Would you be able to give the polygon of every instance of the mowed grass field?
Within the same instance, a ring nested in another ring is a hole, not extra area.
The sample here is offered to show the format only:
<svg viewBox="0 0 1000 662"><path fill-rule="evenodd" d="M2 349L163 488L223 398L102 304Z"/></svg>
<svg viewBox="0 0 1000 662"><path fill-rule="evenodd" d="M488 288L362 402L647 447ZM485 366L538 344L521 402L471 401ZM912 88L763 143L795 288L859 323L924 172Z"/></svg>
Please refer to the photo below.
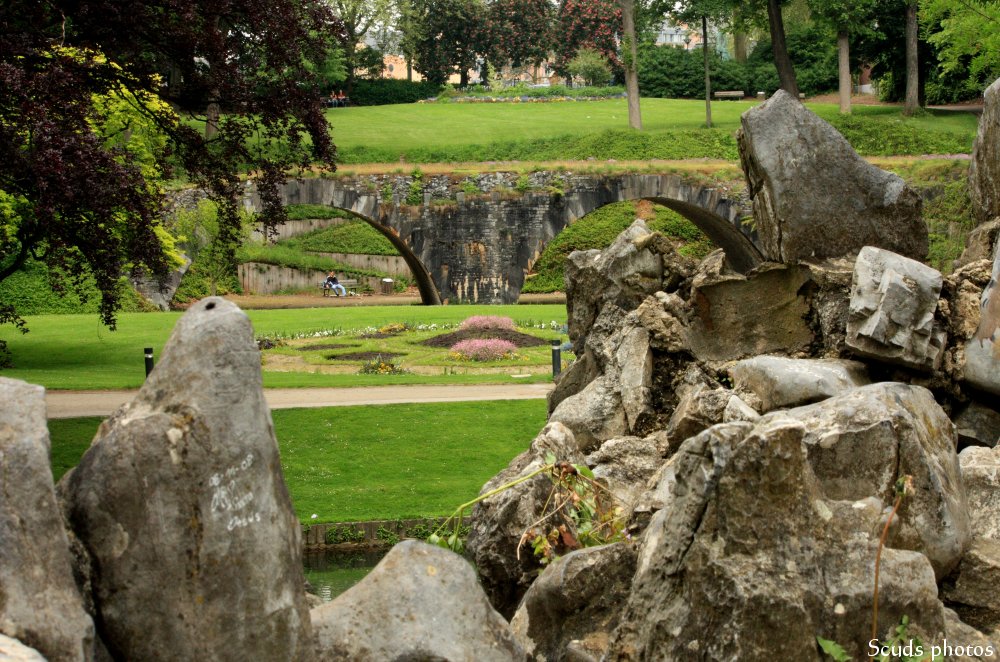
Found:
<svg viewBox="0 0 1000 662"><path fill-rule="evenodd" d="M483 484L523 451L546 423L545 400L520 400L276 410L272 413L284 474L297 516L304 522L334 522L449 515L458 505L475 497ZM56 480L77 463L90 444L102 419L92 418L50 420L53 474Z"/></svg>
<svg viewBox="0 0 1000 662"><path fill-rule="evenodd" d="M408 104L330 109L326 112L345 170L352 164L378 161L393 163L491 159L494 155L532 153L531 146L510 146L515 143L535 142L538 156L553 159L586 158L586 155L568 153L587 146L564 144L567 153L559 154L560 144L540 145L536 143L561 137L575 138L628 129L626 100L622 99L576 102L468 104L444 103ZM643 98L641 106L645 136L653 141L659 135L693 131L702 133L703 149L712 150L710 134L732 135L739 126L740 115L758 103L747 101L722 101L712 103L713 133L705 130L704 101ZM912 118L903 118L899 106L877 106L855 105L850 123L871 124L871 133L878 134L886 129L954 135L959 142L967 141L970 148L977 126L977 117L971 113L929 111ZM805 105L827 121L840 122L836 104L812 104ZM661 158L684 158L683 154L667 154ZM731 148L727 145L717 147L721 154ZM688 157L702 157L708 154L692 153ZM615 158L629 158L624 154Z"/></svg>
<svg viewBox="0 0 1000 662"><path fill-rule="evenodd" d="M14 367L0 371L3 376L22 380L52 389L87 390L138 388L145 379L143 349L152 346L157 361L181 312L120 314L115 332L102 326L96 314L29 316L26 321L30 332L23 335L10 326L0 326L0 337L8 342ZM246 311L257 337L287 337L322 333L337 329L345 331L379 327L393 323L454 325L473 315L504 315L521 324L565 324L567 311L563 305L456 305L449 306L376 306ZM505 375L335 375L306 372L268 372L264 373L264 387L351 386L409 383L501 383L512 379Z"/></svg>

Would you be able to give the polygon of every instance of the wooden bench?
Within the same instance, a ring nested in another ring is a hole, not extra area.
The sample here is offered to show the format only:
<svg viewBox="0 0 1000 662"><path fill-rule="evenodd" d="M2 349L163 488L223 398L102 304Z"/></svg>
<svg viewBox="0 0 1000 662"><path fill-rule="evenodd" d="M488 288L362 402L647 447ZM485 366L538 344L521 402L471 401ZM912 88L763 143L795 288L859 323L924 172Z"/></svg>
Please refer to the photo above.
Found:
<svg viewBox="0 0 1000 662"><path fill-rule="evenodd" d="M343 286L348 295L357 295L358 281L357 279L339 279L339 284ZM326 297L331 295L331 293L335 296L342 296L332 288L326 287L325 280L318 285L321 288L323 296Z"/></svg>
<svg viewBox="0 0 1000 662"><path fill-rule="evenodd" d="M718 99L728 99L739 100L743 99L745 95L743 91L718 91L714 93L714 97Z"/></svg>

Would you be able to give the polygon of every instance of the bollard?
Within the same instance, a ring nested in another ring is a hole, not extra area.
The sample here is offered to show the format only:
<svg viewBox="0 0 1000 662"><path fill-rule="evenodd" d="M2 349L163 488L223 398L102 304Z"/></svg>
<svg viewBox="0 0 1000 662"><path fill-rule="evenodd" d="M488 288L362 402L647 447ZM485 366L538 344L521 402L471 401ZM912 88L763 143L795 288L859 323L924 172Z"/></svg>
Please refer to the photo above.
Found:
<svg viewBox="0 0 1000 662"><path fill-rule="evenodd" d="M148 377L152 370L154 366L153 353L153 348L149 347L145 348L144 347L145 370L146 377Z"/></svg>
<svg viewBox="0 0 1000 662"><path fill-rule="evenodd" d="M558 377L561 371L561 342L558 338L551 341L552 361L552 366L553 378Z"/></svg>

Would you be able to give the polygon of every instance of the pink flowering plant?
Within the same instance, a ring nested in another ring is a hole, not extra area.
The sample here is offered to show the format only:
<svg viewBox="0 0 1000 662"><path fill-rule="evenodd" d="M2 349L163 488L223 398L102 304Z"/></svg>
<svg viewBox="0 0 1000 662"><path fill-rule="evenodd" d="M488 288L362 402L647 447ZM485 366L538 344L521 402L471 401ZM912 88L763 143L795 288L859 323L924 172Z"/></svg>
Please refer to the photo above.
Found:
<svg viewBox="0 0 1000 662"><path fill-rule="evenodd" d="M516 345L506 340L494 339L472 339L461 341L452 346L450 350L452 357L461 360L469 360L481 362L498 361L516 357Z"/></svg>
<svg viewBox="0 0 1000 662"><path fill-rule="evenodd" d="M511 318L500 316L472 316L467 318L461 323L459 328L464 330L471 329L479 330L488 329L494 329L515 330L515 323Z"/></svg>

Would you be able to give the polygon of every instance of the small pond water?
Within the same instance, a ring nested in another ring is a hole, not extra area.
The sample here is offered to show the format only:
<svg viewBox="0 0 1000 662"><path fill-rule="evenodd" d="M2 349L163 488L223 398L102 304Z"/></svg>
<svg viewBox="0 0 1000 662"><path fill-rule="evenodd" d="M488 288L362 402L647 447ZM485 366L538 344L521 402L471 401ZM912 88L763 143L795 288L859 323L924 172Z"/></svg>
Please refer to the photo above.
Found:
<svg viewBox="0 0 1000 662"><path fill-rule="evenodd" d="M351 587L367 575L384 556L388 550L366 550L354 552L316 552L304 554L303 562L306 579L313 588L313 592L325 602L330 601Z"/></svg>

